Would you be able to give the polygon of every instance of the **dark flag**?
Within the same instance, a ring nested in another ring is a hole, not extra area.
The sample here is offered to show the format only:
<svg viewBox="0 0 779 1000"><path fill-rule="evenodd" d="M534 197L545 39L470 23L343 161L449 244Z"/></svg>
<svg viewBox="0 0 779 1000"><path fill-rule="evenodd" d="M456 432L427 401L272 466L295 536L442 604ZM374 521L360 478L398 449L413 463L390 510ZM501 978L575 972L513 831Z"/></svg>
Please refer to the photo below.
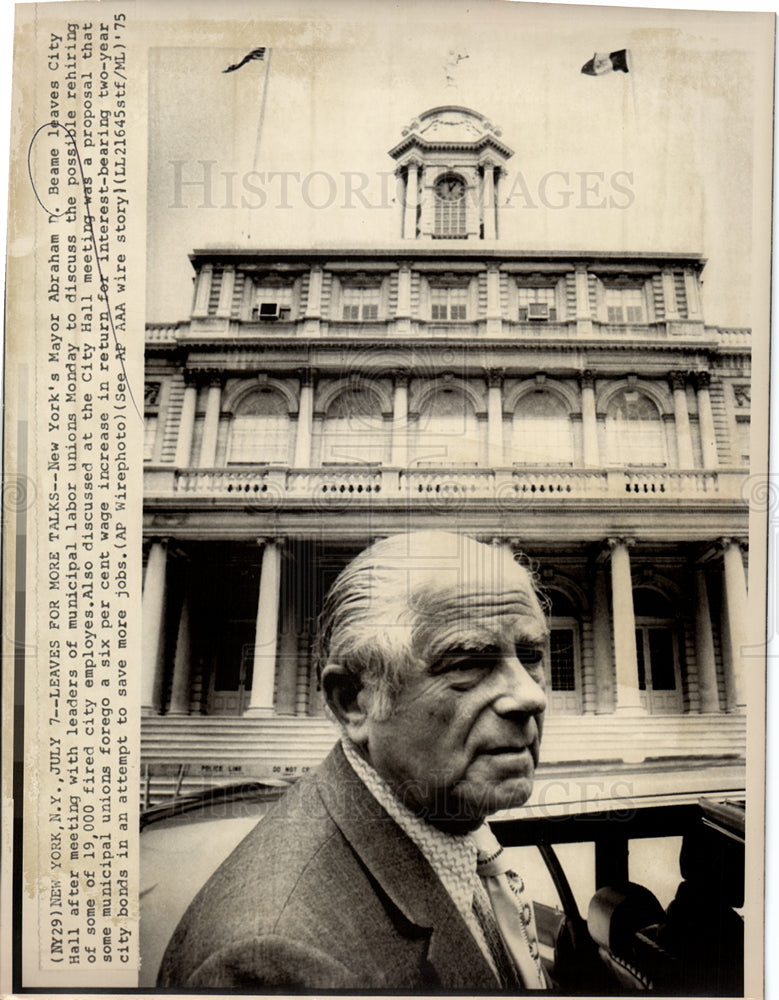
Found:
<svg viewBox="0 0 779 1000"><path fill-rule="evenodd" d="M251 61L263 61L265 57L266 48L262 47L250 51L240 62L230 65L222 73L227 73L235 71L239 69L247 63Z"/></svg>
<svg viewBox="0 0 779 1000"><path fill-rule="evenodd" d="M629 50L623 49L608 54L604 53L595 53L593 59L589 60L581 69L581 73L593 76L598 76L618 71L629 73Z"/></svg>

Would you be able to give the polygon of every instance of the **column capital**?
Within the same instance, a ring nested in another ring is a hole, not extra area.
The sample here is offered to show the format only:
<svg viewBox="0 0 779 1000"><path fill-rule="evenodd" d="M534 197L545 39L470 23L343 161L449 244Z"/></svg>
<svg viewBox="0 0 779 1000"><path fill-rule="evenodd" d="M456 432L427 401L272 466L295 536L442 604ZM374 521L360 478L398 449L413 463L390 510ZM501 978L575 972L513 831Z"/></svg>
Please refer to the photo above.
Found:
<svg viewBox="0 0 779 1000"><path fill-rule="evenodd" d="M580 388L585 388L594 389L594 385L596 374L594 370L590 369L584 369L579 374Z"/></svg>
<svg viewBox="0 0 779 1000"><path fill-rule="evenodd" d="M407 388L409 384L411 376L409 370L397 370L394 375L393 383L396 388L399 387Z"/></svg>
<svg viewBox="0 0 779 1000"><path fill-rule="evenodd" d="M723 536L718 540L718 544L722 552L724 552L732 546L738 547L743 552L748 550L748 539L743 537Z"/></svg>
<svg viewBox="0 0 779 1000"><path fill-rule="evenodd" d="M505 369L501 367L496 367L492 368L486 368L485 371L489 388L501 388L502 386L505 375Z"/></svg>
<svg viewBox="0 0 779 1000"><path fill-rule="evenodd" d="M296 373L300 382L301 386L313 386L315 383L317 375L317 371L315 368L308 366L297 368Z"/></svg>
<svg viewBox="0 0 779 1000"><path fill-rule="evenodd" d="M711 376L709 371L696 371L691 373L691 375L698 390L710 388Z"/></svg>
<svg viewBox="0 0 779 1000"><path fill-rule="evenodd" d="M669 371L668 377L670 385L673 391L680 390L685 390L687 379L687 373L680 370Z"/></svg>
<svg viewBox="0 0 779 1000"><path fill-rule="evenodd" d="M493 261L489 261L486 266L486 272L492 274L496 274L500 272L500 263Z"/></svg>
<svg viewBox="0 0 779 1000"><path fill-rule="evenodd" d="M628 549L635 547L635 539L630 537L610 537L606 539L606 544L612 552L618 547L624 547Z"/></svg>
<svg viewBox="0 0 779 1000"><path fill-rule="evenodd" d="M264 547L270 544L274 544L281 548L286 540L286 536L260 536L255 539L256 546L260 547Z"/></svg>

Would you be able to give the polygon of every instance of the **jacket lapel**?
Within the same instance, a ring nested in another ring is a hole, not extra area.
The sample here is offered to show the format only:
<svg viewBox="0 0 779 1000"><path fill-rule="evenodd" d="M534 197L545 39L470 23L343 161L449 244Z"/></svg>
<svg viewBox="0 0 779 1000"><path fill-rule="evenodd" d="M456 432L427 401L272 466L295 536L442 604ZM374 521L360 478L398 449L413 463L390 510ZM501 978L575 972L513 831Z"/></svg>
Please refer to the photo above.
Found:
<svg viewBox="0 0 779 1000"><path fill-rule="evenodd" d="M317 787L327 810L353 849L392 903L408 922L429 933L428 958L444 988L494 990L499 988L495 976L451 898L421 852L382 808L352 769L338 743L316 775Z"/></svg>

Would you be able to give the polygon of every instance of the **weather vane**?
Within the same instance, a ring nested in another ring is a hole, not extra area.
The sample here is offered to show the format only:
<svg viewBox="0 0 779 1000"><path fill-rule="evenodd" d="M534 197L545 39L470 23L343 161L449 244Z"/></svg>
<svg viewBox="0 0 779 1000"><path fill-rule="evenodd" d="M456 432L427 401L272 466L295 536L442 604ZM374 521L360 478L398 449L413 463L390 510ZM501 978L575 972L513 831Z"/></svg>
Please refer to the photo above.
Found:
<svg viewBox="0 0 779 1000"><path fill-rule="evenodd" d="M449 50L447 57L443 67L446 78L446 87L456 88L457 84L455 74L459 63L464 60L469 58L468 54L457 53L453 50Z"/></svg>

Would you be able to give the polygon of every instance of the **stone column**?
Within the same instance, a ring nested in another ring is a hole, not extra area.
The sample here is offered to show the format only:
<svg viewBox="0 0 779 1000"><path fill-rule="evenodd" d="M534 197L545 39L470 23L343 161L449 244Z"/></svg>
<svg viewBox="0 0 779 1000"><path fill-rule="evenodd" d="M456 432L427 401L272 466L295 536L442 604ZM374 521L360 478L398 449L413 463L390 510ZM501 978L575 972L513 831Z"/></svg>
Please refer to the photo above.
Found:
<svg viewBox="0 0 779 1000"><path fill-rule="evenodd" d="M395 375L394 385L391 454L391 466L401 468L405 468L408 462L407 446L408 424L408 389L409 377L406 372L400 372Z"/></svg>
<svg viewBox="0 0 779 1000"><path fill-rule="evenodd" d="M605 563L600 560L594 568L592 603L592 632L596 698L596 714L610 713L614 711L613 683L613 655L609 614L606 568Z"/></svg>
<svg viewBox="0 0 779 1000"><path fill-rule="evenodd" d="M665 312L665 318L668 320L675 320L679 318L676 297L674 279L672 271L665 269L662 272L662 283Z"/></svg>
<svg viewBox="0 0 779 1000"><path fill-rule="evenodd" d="M496 236L495 187L495 179L494 174L495 164L489 160L483 164L484 179L483 184L484 240L494 240Z"/></svg>
<svg viewBox="0 0 779 1000"><path fill-rule="evenodd" d="M590 306L588 274L586 264L577 264L575 268L576 304L577 335L590 335L592 331L592 318Z"/></svg>
<svg viewBox="0 0 779 1000"><path fill-rule="evenodd" d="M697 275L689 271L685 271L685 284L687 301L688 317L691 320L698 320L702 319L701 312L699 288Z"/></svg>
<svg viewBox="0 0 779 1000"><path fill-rule="evenodd" d="M598 468L600 464L599 455L597 424L594 387L594 372L585 369L580 376L582 411L583 459L585 468Z"/></svg>
<svg viewBox="0 0 779 1000"><path fill-rule="evenodd" d="M640 699L631 573L629 551L630 540L612 538L607 541L611 550L612 605L613 611L614 647L616 666L616 711L633 714L641 714L646 710L642 708Z"/></svg>
<svg viewBox="0 0 779 1000"><path fill-rule="evenodd" d="M192 318L205 318L208 314L208 309L211 287L213 268L211 264L204 264L196 276L195 293L192 314Z"/></svg>
<svg viewBox="0 0 779 1000"><path fill-rule="evenodd" d="M501 467L505 464L504 453L503 428L503 402L502 395L503 369L492 369L487 372L488 388L488 464L492 469Z"/></svg>
<svg viewBox="0 0 779 1000"><path fill-rule="evenodd" d="M229 318L232 311L232 302L235 280L235 268L229 266L224 268L222 275L222 280L220 288L219 300L216 313L217 317L224 318Z"/></svg>
<svg viewBox="0 0 779 1000"><path fill-rule="evenodd" d="M302 369L299 376L300 395L293 467L301 469L311 467L311 458L313 427L313 408L314 374L310 369Z"/></svg>
<svg viewBox="0 0 779 1000"><path fill-rule="evenodd" d="M190 715L190 705L191 651L189 609L187 596L183 600L179 621L174 659L170 706L168 715Z"/></svg>
<svg viewBox="0 0 779 1000"><path fill-rule="evenodd" d="M725 621L723 631L723 645L727 647L724 658L726 685L728 696L728 709L743 709L746 705L744 675L744 652L747 642L747 632L746 625L748 609L746 584L742 553L739 541L724 537L721 541L723 552L724 597Z"/></svg>
<svg viewBox="0 0 779 1000"><path fill-rule="evenodd" d="M699 565L695 567L695 643L698 679L700 695L700 713L719 713L719 703L715 654L705 569Z"/></svg>
<svg viewBox="0 0 779 1000"><path fill-rule="evenodd" d="M217 440L220 416L221 402L221 382L215 381L209 385L206 405L206 409L198 468L211 468L215 465Z"/></svg>
<svg viewBox="0 0 779 1000"><path fill-rule="evenodd" d="M159 692L162 681L161 675L163 666L167 539L160 539L152 542L149 553L144 581L142 600L142 653L141 676L141 715L157 714L159 707Z"/></svg>
<svg viewBox="0 0 779 1000"><path fill-rule="evenodd" d="M411 266L405 262L401 262L398 267L397 302L395 320L395 332L400 335L410 334L411 330Z"/></svg>
<svg viewBox="0 0 779 1000"><path fill-rule="evenodd" d="M309 282L305 316L306 319L319 319L321 315L321 301L323 282L323 268L319 265L313 265L310 270Z"/></svg>
<svg viewBox="0 0 779 1000"><path fill-rule="evenodd" d="M497 264L488 264L486 276L486 287L487 295L486 328L488 336L499 336L502 328L502 323L500 297L500 272Z"/></svg>
<svg viewBox="0 0 779 1000"><path fill-rule="evenodd" d="M249 704L244 715L271 716L274 710L273 701L278 635L278 624L280 597L280 572L281 568L280 543L278 539L265 539L263 549L255 637L252 689Z"/></svg>
<svg viewBox="0 0 779 1000"><path fill-rule="evenodd" d="M669 380L673 393L678 463L680 469L687 470L694 468L694 462L686 394L686 374L681 371L671 371L669 375Z"/></svg>
<svg viewBox="0 0 779 1000"><path fill-rule="evenodd" d="M709 469L714 469L718 467L719 462L714 424L709 390L710 372L697 372L694 374L697 390L697 397L703 460L703 467Z"/></svg>
<svg viewBox="0 0 779 1000"><path fill-rule="evenodd" d="M408 163L406 176L405 198L403 224L403 239L416 239L417 208L419 201L419 165L415 160Z"/></svg>
<svg viewBox="0 0 779 1000"><path fill-rule="evenodd" d="M290 576L295 569L287 561L281 570L285 581L281 614L281 628L279 642L278 679L276 701L276 710L279 714L294 715L296 710L298 655L298 617L293 585Z"/></svg>
<svg viewBox="0 0 779 1000"><path fill-rule="evenodd" d="M400 263L398 269L398 280L397 297L396 318L410 318L411 314L411 269L409 263Z"/></svg>
<svg viewBox="0 0 779 1000"><path fill-rule="evenodd" d="M185 387L176 446L176 450L174 462L177 468L186 468L190 466L197 397L197 386L189 382Z"/></svg>

